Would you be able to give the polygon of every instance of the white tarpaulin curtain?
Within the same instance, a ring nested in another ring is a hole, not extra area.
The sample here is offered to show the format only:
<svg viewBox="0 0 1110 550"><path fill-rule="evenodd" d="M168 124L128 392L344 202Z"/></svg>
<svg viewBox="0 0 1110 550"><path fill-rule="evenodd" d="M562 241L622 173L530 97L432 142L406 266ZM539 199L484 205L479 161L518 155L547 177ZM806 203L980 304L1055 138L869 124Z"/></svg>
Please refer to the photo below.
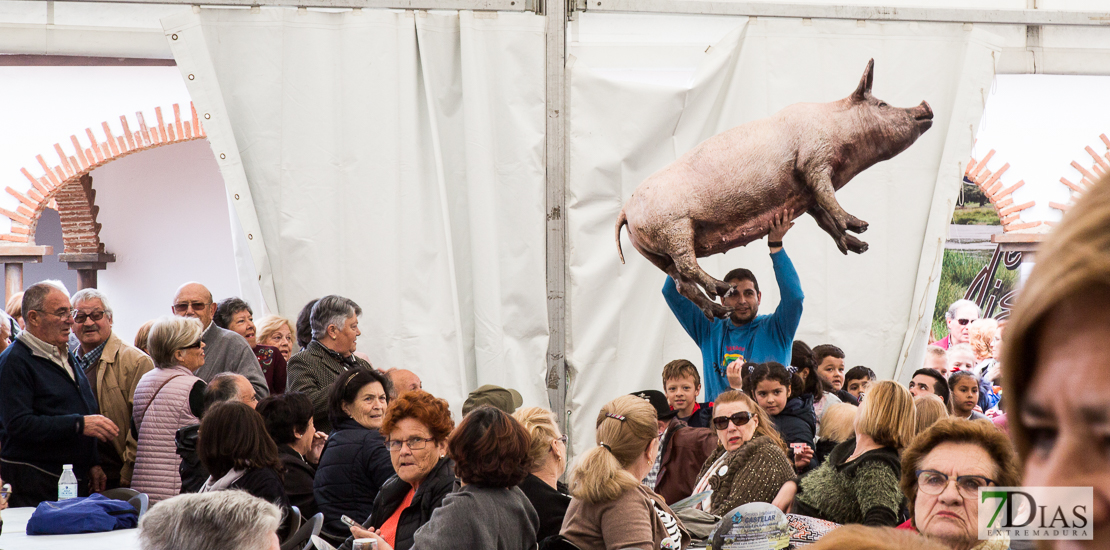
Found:
<svg viewBox="0 0 1110 550"><path fill-rule="evenodd" d="M426 389L449 400L456 411L469 390L485 382L517 388L529 404L546 405L545 358L548 341L545 276L544 156L544 19L532 14L366 10L338 14L300 10L202 10L163 19L166 34L204 124L246 237L250 256L239 259L254 264L268 308L293 319L308 300L332 293L348 296L363 306L359 346L378 368L405 367L421 375Z"/></svg>
<svg viewBox="0 0 1110 550"><path fill-rule="evenodd" d="M926 99L935 111L934 126L907 151L860 174L836 196L846 210L871 224L861 238L871 246L863 255L842 256L831 239L806 215L785 238L785 247L800 275L805 295L804 312L797 337L812 344L835 343L846 350L849 366L864 364L888 379L902 363L917 364L923 352L936 291L932 277L939 275L942 247L975 126L983 109L981 91L990 87L998 44L994 36L957 24L870 23L860 28L855 21L758 20L743 25L707 52L689 84L677 85L664 73L656 83L622 78L620 62L593 68L572 59L568 71L568 360L575 372L569 396L577 452L593 446L593 427L599 406L620 393L661 387L660 371L667 361L682 357L701 365L700 353L669 311L660 292L666 276L633 250L626 233L622 241L628 265L619 263L613 232L622 205L644 179L708 137L745 122L765 117L796 102L826 102L844 98L855 89L869 58L875 58L874 95L896 106L911 107ZM731 268L744 266L754 270L762 289L762 313L772 312L779 299L765 241L699 261L708 272L720 278ZM642 57L630 65L641 75L650 73L651 61Z"/></svg>

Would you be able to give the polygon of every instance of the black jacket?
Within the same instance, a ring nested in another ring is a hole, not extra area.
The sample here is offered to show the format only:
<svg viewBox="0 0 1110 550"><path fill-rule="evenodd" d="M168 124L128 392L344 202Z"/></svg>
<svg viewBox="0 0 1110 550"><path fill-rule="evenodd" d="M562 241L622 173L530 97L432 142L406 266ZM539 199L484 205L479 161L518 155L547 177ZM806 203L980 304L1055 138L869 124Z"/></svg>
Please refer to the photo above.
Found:
<svg viewBox="0 0 1110 550"><path fill-rule="evenodd" d="M314 466L306 462L300 454L287 445L281 445L278 449L280 458L285 468L284 477L284 487L291 505L298 507L303 517L308 518L313 516L319 511L314 496L313 487L316 470Z"/></svg>
<svg viewBox="0 0 1110 550"><path fill-rule="evenodd" d="M858 399L853 395L849 392L843 389L833 391L834 393L842 402L857 406L859 405Z"/></svg>
<svg viewBox="0 0 1110 550"><path fill-rule="evenodd" d="M334 544L339 544L349 536L350 530L341 520L341 515L346 515L357 521L364 521L372 514L374 501L380 488L395 473L382 436L378 430L365 428L352 419L348 418L339 423L330 435L323 451L313 483L315 501L325 520L321 536Z"/></svg>
<svg viewBox="0 0 1110 550"><path fill-rule="evenodd" d="M688 419L679 419L684 421L688 426L696 428L712 428L711 424L713 413L713 407L714 403L709 402L705 403L698 403L696 409Z"/></svg>
<svg viewBox="0 0 1110 550"><path fill-rule="evenodd" d="M537 541L559 534L568 507L571 501L566 485L557 481L558 489L552 487L534 475L529 474L519 486L538 514L540 525L536 537Z"/></svg>
<svg viewBox="0 0 1110 550"><path fill-rule="evenodd" d="M792 443L805 443L813 447L816 433L816 417L813 406L812 396L806 394L799 397L793 397L789 399L783 411L772 417L772 421L784 440L788 445Z"/></svg>
<svg viewBox="0 0 1110 550"><path fill-rule="evenodd" d="M402 511L398 521L394 547L394 550L410 550L414 543L414 534L422 526L427 523L435 509L441 505L444 497L455 489L455 476L453 470L453 462L448 458L441 458L418 487L408 508ZM412 486L395 475L384 484L375 499L372 516L362 525L367 528L380 528L391 515L395 512L411 489ZM350 550L353 543L353 537L349 537L338 550Z"/></svg>
<svg viewBox="0 0 1110 550"><path fill-rule="evenodd" d="M281 475L272 468L253 468L248 470L238 479L230 484L229 488L242 490L254 496L275 504L282 510L283 518L277 533L280 540L284 540L289 534L289 525L285 520L290 514L290 503L284 488Z"/></svg>
<svg viewBox="0 0 1110 550"><path fill-rule="evenodd" d="M197 493L209 477L208 471L200 461L196 451L199 429L199 423L178 429L175 435L176 454L182 459L179 468L181 483L181 493Z"/></svg>

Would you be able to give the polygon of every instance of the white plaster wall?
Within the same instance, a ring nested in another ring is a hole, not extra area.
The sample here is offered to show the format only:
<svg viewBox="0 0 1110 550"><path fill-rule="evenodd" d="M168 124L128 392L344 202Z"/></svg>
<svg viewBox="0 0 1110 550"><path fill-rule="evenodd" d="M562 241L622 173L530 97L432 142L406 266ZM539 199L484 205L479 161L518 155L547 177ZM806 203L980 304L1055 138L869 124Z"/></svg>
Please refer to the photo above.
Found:
<svg viewBox="0 0 1110 550"><path fill-rule="evenodd" d="M149 150L122 158L92 172L95 201L100 208L98 220L103 226L100 237L108 252L115 253L117 261L99 274L98 287L109 295L115 314L115 330L126 341L132 341L136 330L146 321L169 313L176 288L188 281L202 282L212 291L216 300L239 294L239 285L233 252L228 207L223 181L207 140L198 140Z"/></svg>

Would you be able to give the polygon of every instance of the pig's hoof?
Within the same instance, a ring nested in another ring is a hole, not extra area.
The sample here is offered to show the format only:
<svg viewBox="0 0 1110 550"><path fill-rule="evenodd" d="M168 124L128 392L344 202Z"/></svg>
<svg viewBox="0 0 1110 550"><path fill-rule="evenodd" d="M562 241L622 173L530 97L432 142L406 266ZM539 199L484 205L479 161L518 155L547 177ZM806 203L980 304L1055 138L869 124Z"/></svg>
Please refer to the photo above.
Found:
<svg viewBox="0 0 1110 550"><path fill-rule="evenodd" d="M845 236L845 242L847 246L848 250L858 254L862 254L868 250L868 244L854 237L850 236Z"/></svg>
<svg viewBox="0 0 1110 550"><path fill-rule="evenodd" d="M847 224L847 229L854 232L858 234L865 232L868 228L868 223L862 220L853 217L849 217Z"/></svg>
<svg viewBox="0 0 1110 550"><path fill-rule="evenodd" d="M733 287L727 283L716 281L705 287L705 290L710 299L716 300L718 296L724 297L729 295L729 293L733 292Z"/></svg>

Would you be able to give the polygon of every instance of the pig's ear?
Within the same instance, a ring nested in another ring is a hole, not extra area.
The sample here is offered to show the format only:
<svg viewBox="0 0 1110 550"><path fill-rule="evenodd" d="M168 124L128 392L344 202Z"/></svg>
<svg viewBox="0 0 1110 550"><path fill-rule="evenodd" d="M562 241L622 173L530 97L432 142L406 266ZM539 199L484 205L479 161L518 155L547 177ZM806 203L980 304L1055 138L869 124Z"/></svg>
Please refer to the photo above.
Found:
<svg viewBox="0 0 1110 550"><path fill-rule="evenodd" d="M855 101L863 101L871 92L873 81L874 58L869 60L869 61L857 88L850 97Z"/></svg>

